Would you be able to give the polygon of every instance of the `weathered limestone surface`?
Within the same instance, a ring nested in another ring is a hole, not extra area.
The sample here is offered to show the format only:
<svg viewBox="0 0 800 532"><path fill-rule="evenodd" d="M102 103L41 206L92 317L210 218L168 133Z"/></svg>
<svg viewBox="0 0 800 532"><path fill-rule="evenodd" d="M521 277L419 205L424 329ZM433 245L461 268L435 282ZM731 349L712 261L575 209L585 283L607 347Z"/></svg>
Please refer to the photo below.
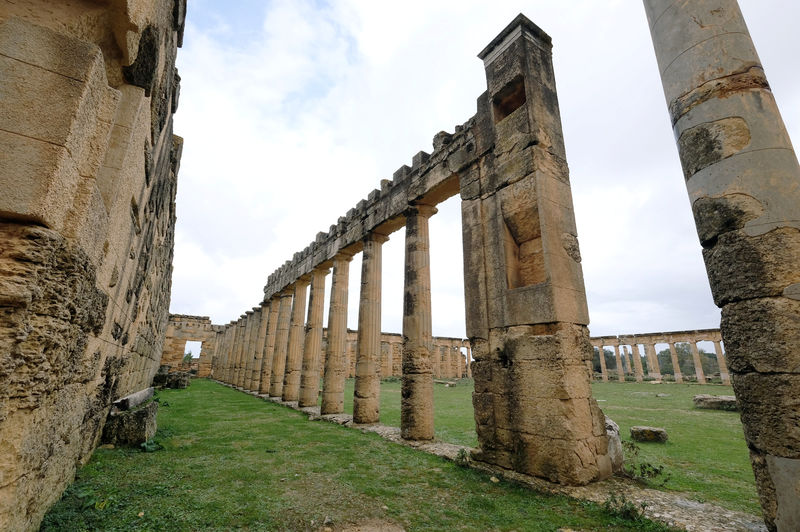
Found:
<svg viewBox="0 0 800 532"><path fill-rule="evenodd" d="M172 113L177 105L178 78L173 64L182 33L184 3L158 0L133 0L126 3L56 3L39 0L22 0L0 4L0 232L0 529L35 530L45 512L72 479L77 466L87 459L97 443L112 401L148 387L160 363L168 314L175 214L174 201L182 140L172 134Z"/></svg>
<svg viewBox="0 0 800 532"><path fill-rule="evenodd" d="M800 232L800 166L736 0L708 0L676 3L666 0L644 0L662 83L715 303L722 308L721 330L729 357L729 362L766 524L772 530L800 530L800 404Z"/></svg>

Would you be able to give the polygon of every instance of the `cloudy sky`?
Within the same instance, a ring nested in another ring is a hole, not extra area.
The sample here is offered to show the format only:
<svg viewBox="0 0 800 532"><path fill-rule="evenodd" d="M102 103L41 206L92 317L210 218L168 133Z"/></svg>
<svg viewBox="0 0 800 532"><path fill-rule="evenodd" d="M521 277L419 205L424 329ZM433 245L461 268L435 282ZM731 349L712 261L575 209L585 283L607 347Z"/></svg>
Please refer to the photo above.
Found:
<svg viewBox="0 0 800 532"><path fill-rule="evenodd" d="M483 68L476 54L521 11L553 37L555 67L593 335L719 327L719 312L712 301L667 113L643 7L637 0L499 1L407 1L403 2L282 0L191 0L178 65L182 81L180 106L175 117L175 132L186 138L178 185L178 212L171 312L211 316L214 323L226 323L260 302L267 276L332 224L420 150L432 151L431 139L440 130L450 131L476 113L476 98L486 89ZM739 0L791 138L800 143L799 3L783 0ZM445 201L431 220L433 334L464 336L463 277L459 198ZM384 246L383 291L383 330L401 332L403 232L399 230ZM351 265L349 326L356 328L360 256Z"/></svg>

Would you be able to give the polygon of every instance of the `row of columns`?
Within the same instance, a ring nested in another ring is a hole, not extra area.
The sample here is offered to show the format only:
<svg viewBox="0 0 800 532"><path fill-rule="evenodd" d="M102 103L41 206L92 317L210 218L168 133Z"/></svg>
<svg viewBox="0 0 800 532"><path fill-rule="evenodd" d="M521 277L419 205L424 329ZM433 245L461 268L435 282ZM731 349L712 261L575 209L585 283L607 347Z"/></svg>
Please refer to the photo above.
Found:
<svg viewBox="0 0 800 532"><path fill-rule="evenodd" d="M354 253L342 251L254 309L249 310L218 333L217 343L221 346L214 363L214 376L241 389L289 402L297 402L300 407L316 406L318 400L323 336L324 287L326 276L333 269L324 359L321 415L343 413L345 379L347 375L347 318L349 265ZM401 431L405 439L428 440L433 438L433 378L470 376L469 345L466 358L461 351L463 340L446 341L434 346L431 319L429 244L428 219L437 211L432 205L413 205L406 211L405 288L401 358L402 380ZM353 419L355 423L375 423L379 421L380 377L387 369L381 367L381 289L382 247L389 237L379 232L372 232L364 238L356 347Z"/></svg>
<svg viewBox="0 0 800 532"><path fill-rule="evenodd" d="M603 382L607 382L609 377L604 354L605 345L613 346L615 352L617 379L623 383L626 375L634 374L636 382L643 382L644 373L638 344L625 345L618 342L606 344L597 343L593 345L598 349L601 371L601 378ZM644 343L646 366L648 377L654 380L661 380L662 376L654 343ZM698 383L707 383L695 339L682 341L688 343L692 357ZM719 366L721 380L724 385L730 385L731 382L720 341L713 340L716 358ZM673 370L673 377L676 383L683 383L683 376L681 372L675 346L678 341L666 341L669 347Z"/></svg>

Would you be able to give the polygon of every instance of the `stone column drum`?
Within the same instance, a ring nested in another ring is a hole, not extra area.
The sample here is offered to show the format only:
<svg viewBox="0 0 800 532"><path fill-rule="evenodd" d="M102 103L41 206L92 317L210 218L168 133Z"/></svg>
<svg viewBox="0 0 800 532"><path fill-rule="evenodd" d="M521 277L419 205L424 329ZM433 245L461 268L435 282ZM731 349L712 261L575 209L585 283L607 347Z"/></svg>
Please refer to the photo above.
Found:
<svg viewBox="0 0 800 532"><path fill-rule="evenodd" d="M291 286L280 293L280 302L279 307L271 376L271 381L269 395L273 397L281 398L283 393L283 388L289 332L292 304L292 298L293 290Z"/></svg>
<svg viewBox="0 0 800 532"><path fill-rule="evenodd" d="M299 400L300 379L302 367L303 345L305 333L305 312L307 291L310 280L310 275L303 275L295 281L287 350L287 355L282 398L284 402L293 402Z"/></svg>
<svg viewBox="0 0 800 532"><path fill-rule="evenodd" d="M318 401L320 375L319 370L319 361L321 348L323 323L325 278L329 271L328 267L321 267L314 270L311 275L311 286L307 322L303 350L302 371L300 384L299 407L306 407L316 406Z"/></svg>
<svg viewBox="0 0 800 532"><path fill-rule="evenodd" d="M432 319L431 312L429 240L428 218L437 212L435 208L427 205L411 206L406 212L403 330L401 402L401 435L404 439L415 440L431 440L434 436L433 411L433 375L431 361L432 339Z"/></svg>
<svg viewBox="0 0 800 532"><path fill-rule="evenodd" d="M586 364L593 354L587 328L588 314L553 69L550 37L521 14L479 54L485 66L488 90L478 101L473 149L489 153L477 167L459 169L464 257L467 334L473 346L475 390L473 400L479 447L473 458L565 484L583 484L612 474L603 414L593 399Z"/></svg>
<svg viewBox="0 0 800 532"><path fill-rule="evenodd" d="M798 420L800 389L800 179L800 166L736 0L707 0L692 2L644 1L664 90L714 300L722 310L721 328L750 455L766 524L771 530L797 530L800 526L800 424Z"/></svg>
<svg viewBox="0 0 800 532"><path fill-rule="evenodd" d="M359 306L356 370L353 411L353 419L355 423L377 423L379 419L379 402L380 390L379 363L381 336L381 292L382 244L388 240L388 236L372 233L365 238L362 260L361 288Z"/></svg>
<svg viewBox="0 0 800 532"><path fill-rule="evenodd" d="M347 318L348 296L349 264L352 259L352 253L338 253L333 260L333 274L331 286L331 297L329 311L325 364L325 368L323 376L323 390L321 408L321 415L343 413L344 385L348 371L346 354L347 342Z"/></svg>

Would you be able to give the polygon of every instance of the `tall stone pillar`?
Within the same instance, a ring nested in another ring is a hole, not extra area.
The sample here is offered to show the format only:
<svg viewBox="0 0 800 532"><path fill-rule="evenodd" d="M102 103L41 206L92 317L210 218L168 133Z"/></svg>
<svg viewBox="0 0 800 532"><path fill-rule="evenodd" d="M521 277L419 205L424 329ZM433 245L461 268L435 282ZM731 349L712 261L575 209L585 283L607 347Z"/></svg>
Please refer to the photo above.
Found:
<svg viewBox="0 0 800 532"><path fill-rule="evenodd" d="M695 339L689 339L689 345L692 356L696 374L697 382L705 385L706 381L701 360Z"/></svg>
<svg viewBox="0 0 800 532"><path fill-rule="evenodd" d="M307 323L303 348L302 371L300 384L299 407L309 407L318 405L320 380L319 363L322 339L324 304L325 278L330 269L326 266L313 270L311 274L311 286L309 299Z"/></svg>
<svg viewBox="0 0 800 532"><path fill-rule="evenodd" d="M467 378L472 378L472 351L471 346L468 340L465 343L466 351Z"/></svg>
<svg viewBox="0 0 800 532"><path fill-rule="evenodd" d="M222 348L222 358L219 364L220 366L220 372L216 378L222 382L229 382L230 347L233 328L233 322L231 322L225 326Z"/></svg>
<svg viewBox="0 0 800 532"><path fill-rule="evenodd" d="M347 347L347 320L349 265L353 254L340 252L333 258L333 274L331 286L331 295L327 333L325 368L323 376L323 391L321 409L321 415L343 413L344 385L349 369L346 353Z"/></svg>
<svg viewBox="0 0 800 532"><path fill-rule="evenodd" d="M261 307L254 307L250 319L251 323L251 327L247 350L246 371L245 371L243 388L247 391L253 391L253 374L256 361L256 354L258 338L258 334L261 323Z"/></svg>
<svg viewBox="0 0 800 532"><path fill-rule="evenodd" d="M719 340L713 340L714 347L719 369L722 382L723 385L730 385L731 383L730 378L725 360Z"/></svg>
<svg viewBox="0 0 800 532"><path fill-rule="evenodd" d="M294 292L288 340L287 355L282 398L284 402L293 402L299 400L300 379L302 367L303 348L305 324L305 311L308 285L310 281L310 275L303 275L294 282Z"/></svg>
<svg viewBox="0 0 800 532"><path fill-rule="evenodd" d="M646 353L649 352L652 365L648 369L650 376L657 380L661 380L662 378L660 369L660 365L657 352L655 348L655 344L645 344Z"/></svg>
<svg viewBox="0 0 800 532"><path fill-rule="evenodd" d="M248 316L246 313L242 314L238 322L237 331L235 353L234 352L235 360L234 367L235 371L234 378L231 384L239 389L241 387L240 383L243 373L244 350L246 343L247 336L246 334L247 330Z"/></svg>
<svg viewBox="0 0 800 532"><path fill-rule="evenodd" d="M401 403L401 435L404 439L415 440L431 440L434 436L433 411L433 374L431 362L432 334L430 263L429 252L430 248L428 219L438 211L433 207L426 205L410 206L406 213L404 294Z"/></svg>
<svg viewBox="0 0 800 532"><path fill-rule="evenodd" d="M669 345L670 355L673 367L673 371L674 379L676 383L682 383L683 380L674 341L667 344Z"/></svg>
<svg viewBox="0 0 800 532"><path fill-rule="evenodd" d="M278 318L278 313L281 299L277 296L273 296L269 301L269 306L267 324L267 328L265 338L259 388L259 395L269 395L271 383L272 369Z"/></svg>
<svg viewBox="0 0 800 532"><path fill-rule="evenodd" d="M637 344L631 344L632 354L631 352L636 382L643 382L643 370L640 353Z"/></svg>
<svg viewBox="0 0 800 532"><path fill-rule="evenodd" d="M606 362L605 358L604 347L603 345L598 345L598 352L600 360L601 373L602 381L604 382L608 382L608 374Z"/></svg>
<svg viewBox="0 0 800 532"><path fill-rule="evenodd" d="M371 232L364 240L359 308L356 371L353 410L353 423L377 423L379 419L379 404L380 390L379 364L381 332L381 294L382 244L388 240L387 236Z"/></svg>
<svg viewBox="0 0 800 532"><path fill-rule="evenodd" d="M250 379L250 390L256 394L260 393L260 381L262 373L262 368L264 360L263 356L264 352L269 316L269 306L267 302L262 302L258 312L259 316L258 328L256 334L256 342L254 350L254 363Z"/></svg>
<svg viewBox="0 0 800 532"><path fill-rule="evenodd" d="M588 315L556 90L549 36L523 16L519 16L478 55L484 61L488 90L478 102L476 150L491 153L478 168L459 170L461 188L467 332L474 349L473 375L476 383L473 401L479 447L473 458L561 483L582 484L611 475L603 413L592 398L586 362L593 355L587 327Z"/></svg>
<svg viewBox="0 0 800 532"><path fill-rule="evenodd" d="M271 371L270 397L282 397L283 393L283 387L287 353L289 332L291 316L293 287L290 287L280 292L280 299L273 357L272 372Z"/></svg>
<svg viewBox="0 0 800 532"><path fill-rule="evenodd" d="M626 364L626 375L630 375L634 374L633 363L633 359L632 352L628 346L624 346L623 352Z"/></svg>
<svg viewBox="0 0 800 532"><path fill-rule="evenodd" d="M252 366L253 338L252 333L256 319L255 312L253 309L246 311L245 325L245 335L243 339L243 345L241 357L241 371L238 378L237 386L243 390L247 389L249 373Z"/></svg>
<svg viewBox="0 0 800 532"><path fill-rule="evenodd" d="M618 379L619 382L625 382L625 374L622 360L620 352L619 345L615 343L613 346L615 354L616 363L617 367Z"/></svg>
<svg viewBox="0 0 800 532"><path fill-rule="evenodd" d="M797 529L800 524L800 434L797 411L800 394L800 247L800 166L736 0L713 0L675 3L664 0L647 0L645 4L664 90L715 303L722 309L721 329L746 437L766 524L771 529Z"/></svg>

